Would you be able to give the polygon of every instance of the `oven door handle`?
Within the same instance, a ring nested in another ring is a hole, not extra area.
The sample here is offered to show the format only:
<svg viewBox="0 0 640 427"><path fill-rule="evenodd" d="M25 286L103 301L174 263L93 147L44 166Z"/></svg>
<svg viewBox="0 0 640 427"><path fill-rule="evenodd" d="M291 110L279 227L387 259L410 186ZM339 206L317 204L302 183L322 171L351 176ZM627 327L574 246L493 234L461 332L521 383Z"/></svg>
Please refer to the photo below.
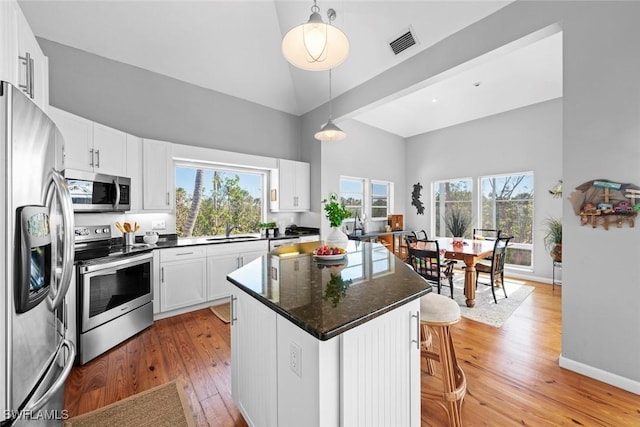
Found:
<svg viewBox="0 0 640 427"><path fill-rule="evenodd" d="M138 255L133 255L117 259L117 260L98 263L99 264L93 264L81 266L81 273L89 273L95 271L101 271L101 275L103 270L117 269L122 266L132 266L144 263L153 259L153 255L151 251Z"/></svg>
<svg viewBox="0 0 640 427"><path fill-rule="evenodd" d="M53 199L57 194L60 204L62 217L64 238L62 245L62 265L60 279L57 287L51 285L47 302L52 311L59 307L62 303L70 286L73 268L74 258L74 220L72 202L66 181L62 174L54 169L51 169L49 176L49 183L45 198L45 205L51 209L53 203ZM56 265L52 261L52 280L55 281L56 273Z"/></svg>

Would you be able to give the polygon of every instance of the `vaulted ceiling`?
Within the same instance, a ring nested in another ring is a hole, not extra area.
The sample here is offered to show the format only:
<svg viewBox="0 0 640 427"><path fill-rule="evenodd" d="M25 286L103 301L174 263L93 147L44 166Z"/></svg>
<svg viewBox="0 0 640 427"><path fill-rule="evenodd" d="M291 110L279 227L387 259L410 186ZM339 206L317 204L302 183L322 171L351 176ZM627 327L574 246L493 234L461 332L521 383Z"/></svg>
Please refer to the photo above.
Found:
<svg viewBox="0 0 640 427"><path fill-rule="evenodd" d="M303 115L328 101L328 72L311 72L298 69L288 64L280 52L281 39L290 28L307 21L313 2L308 0L204 1L173 0L169 1L100 1L96 0L52 1L22 0L20 4L35 34L43 38L296 115ZM353 118L405 137L519 106L561 96L561 42L556 39L538 43L519 53L483 63L477 70L467 70L421 90L375 107ZM511 1L366 1L356 0L322 1L317 4L325 21L327 8L336 9L337 17L333 24L342 29L349 38L351 49L348 60L332 71L332 90L334 98L418 53L450 35L507 5ZM389 47L389 42L410 29L419 42L396 56ZM471 100L474 93L485 93L485 99ZM425 125L424 117L431 117Z"/></svg>

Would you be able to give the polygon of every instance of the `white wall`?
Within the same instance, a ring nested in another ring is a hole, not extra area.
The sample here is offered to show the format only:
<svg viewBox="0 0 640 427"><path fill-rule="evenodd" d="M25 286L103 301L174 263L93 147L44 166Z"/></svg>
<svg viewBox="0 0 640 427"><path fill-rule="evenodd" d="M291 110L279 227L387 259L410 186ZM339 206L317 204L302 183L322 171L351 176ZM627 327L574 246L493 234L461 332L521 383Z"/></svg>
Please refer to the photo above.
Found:
<svg viewBox="0 0 640 427"><path fill-rule="evenodd" d="M405 152L406 142L403 138L369 126L353 120L347 120L338 124L347 134L347 138L341 141L317 141L321 146L321 199L326 198L331 192L340 193L339 181L341 176L348 176L376 180L390 181L394 183L394 202L390 213L404 214L406 197L408 191L405 181ZM328 232L329 224L321 211L323 235ZM383 228L386 222L377 222L373 224Z"/></svg>
<svg viewBox="0 0 640 427"><path fill-rule="evenodd" d="M478 180L480 176L533 171L534 175L534 229L533 276L551 279L552 261L544 246L543 239L545 233L542 229L544 220L547 216L562 217L562 201L554 198L547 192L562 176L562 99L557 99L409 138L407 144L406 162L407 184L410 188L419 181L423 187L421 199L425 208L424 215L418 215L409 197L406 203L406 214L407 229L425 229L433 237L431 204L433 181L458 178L473 178L473 201L477 200ZM477 211L476 203L473 211ZM530 273L520 272L525 275Z"/></svg>
<svg viewBox="0 0 640 427"><path fill-rule="evenodd" d="M640 68L637 42L640 38L640 28L636 22L640 12L640 2L606 1L516 1L475 23L333 100L333 116L339 118L349 115L379 100L407 90L438 74L549 26L561 25L563 33L563 136L562 171L565 193L587 180L601 178L640 184ZM640 270L634 267L640 257L640 227L605 230L582 227L565 198L563 205L563 337L561 365L584 374L640 394ZM302 158L318 167L322 158L308 135L313 131L312 120L320 116L318 109L302 117ZM317 178L311 191L319 191L321 182Z"/></svg>
<svg viewBox="0 0 640 427"><path fill-rule="evenodd" d="M576 12L566 16L563 22L565 43L564 82L564 140L563 167L567 192L588 180L601 178L640 185L640 62L638 43L640 39L640 2L616 2L612 4L586 2ZM627 227L604 229L581 226L565 197L563 224L563 335L561 365L610 382L640 394L640 271L637 267L640 256L640 229Z"/></svg>
<svg viewBox="0 0 640 427"><path fill-rule="evenodd" d="M299 160L300 152L299 146L300 124L298 117L247 101L180 81L175 79L44 39L38 38L40 45L49 59L50 99L51 105L89 119L140 137L242 153L289 159Z"/></svg>

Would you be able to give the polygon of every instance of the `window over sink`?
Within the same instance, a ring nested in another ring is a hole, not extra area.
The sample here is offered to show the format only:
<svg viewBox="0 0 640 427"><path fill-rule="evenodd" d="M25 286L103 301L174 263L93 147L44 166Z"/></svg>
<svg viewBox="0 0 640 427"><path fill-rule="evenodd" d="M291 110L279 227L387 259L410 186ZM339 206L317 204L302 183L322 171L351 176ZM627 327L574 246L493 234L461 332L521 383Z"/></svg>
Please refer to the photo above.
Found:
<svg viewBox="0 0 640 427"><path fill-rule="evenodd" d="M175 168L176 204L176 231L179 237L190 237L223 235L232 226L231 234L254 233L259 232L259 225L265 216L265 204L266 172L260 170L220 167L213 165L177 164Z"/></svg>

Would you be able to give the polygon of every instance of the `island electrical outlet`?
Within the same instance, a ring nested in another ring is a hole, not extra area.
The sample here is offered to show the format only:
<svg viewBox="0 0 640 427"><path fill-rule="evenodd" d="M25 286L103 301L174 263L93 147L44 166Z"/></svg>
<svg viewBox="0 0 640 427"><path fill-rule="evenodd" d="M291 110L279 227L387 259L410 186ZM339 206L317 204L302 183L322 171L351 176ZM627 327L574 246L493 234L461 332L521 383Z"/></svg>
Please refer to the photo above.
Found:
<svg viewBox="0 0 640 427"><path fill-rule="evenodd" d="M301 378L301 367L302 357L301 350L300 346L293 342L290 342L290 368L297 376Z"/></svg>

